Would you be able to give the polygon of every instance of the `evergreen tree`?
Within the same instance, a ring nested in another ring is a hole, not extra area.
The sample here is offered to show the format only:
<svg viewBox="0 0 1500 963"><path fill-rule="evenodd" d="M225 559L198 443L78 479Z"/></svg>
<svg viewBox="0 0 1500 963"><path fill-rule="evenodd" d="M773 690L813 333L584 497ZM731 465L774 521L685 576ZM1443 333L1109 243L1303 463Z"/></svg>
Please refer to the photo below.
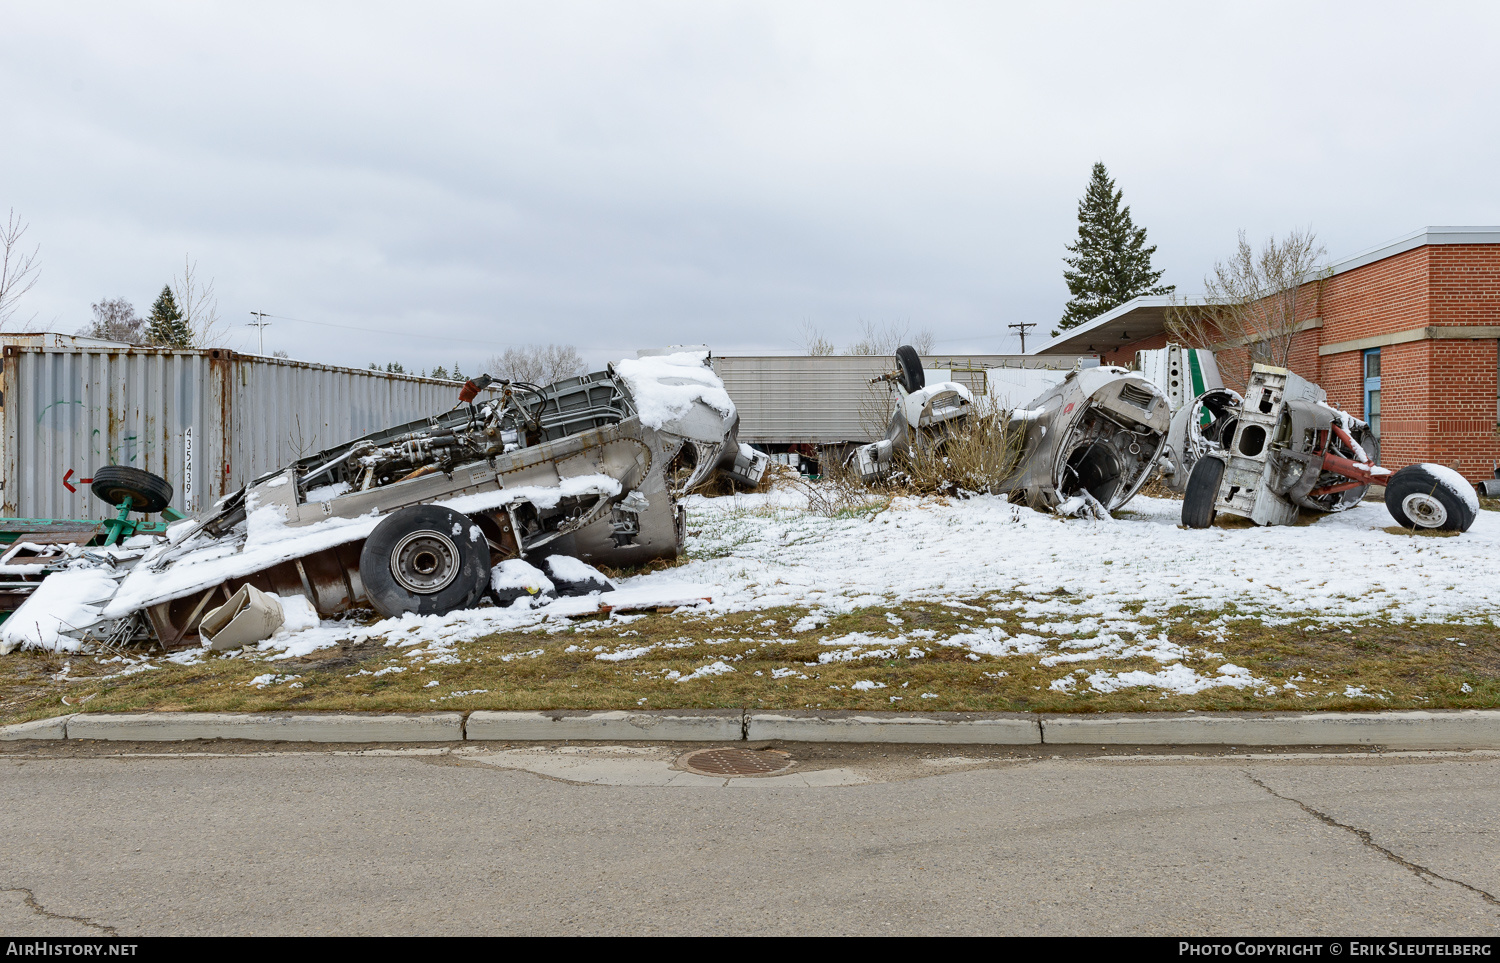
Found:
<svg viewBox="0 0 1500 963"><path fill-rule="evenodd" d="M459 365L456 362L452 369L451 377L454 382L464 382L469 379L461 373Z"/></svg>
<svg viewBox="0 0 1500 963"><path fill-rule="evenodd" d="M1122 206L1122 191L1118 190L1103 163L1095 163L1086 193L1078 204L1078 240L1065 248L1074 256L1066 258L1065 280L1072 296L1066 305L1059 327L1065 329L1082 324L1138 296L1169 294L1175 290L1175 285L1157 285L1164 272L1152 269L1151 259L1157 246L1146 246L1146 229L1133 224L1129 206Z"/></svg>
<svg viewBox="0 0 1500 963"><path fill-rule="evenodd" d="M146 338L151 345L170 347L191 347L193 339L192 331L178 306L169 286L165 286L154 303L147 319Z"/></svg>
<svg viewBox="0 0 1500 963"><path fill-rule="evenodd" d="M438 380L448 380L449 377L447 369L441 365L436 366L431 373L431 378Z"/></svg>

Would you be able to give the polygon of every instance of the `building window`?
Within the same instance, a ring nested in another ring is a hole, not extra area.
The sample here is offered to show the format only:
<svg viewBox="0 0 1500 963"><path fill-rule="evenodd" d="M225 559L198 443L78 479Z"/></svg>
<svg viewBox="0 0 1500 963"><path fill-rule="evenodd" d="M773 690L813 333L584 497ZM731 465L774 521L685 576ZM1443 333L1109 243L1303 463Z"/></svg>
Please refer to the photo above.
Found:
<svg viewBox="0 0 1500 963"><path fill-rule="evenodd" d="M1381 390L1380 348L1365 351L1363 356L1364 370L1364 405L1365 419L1378 439L1380 432Z"/></svg>

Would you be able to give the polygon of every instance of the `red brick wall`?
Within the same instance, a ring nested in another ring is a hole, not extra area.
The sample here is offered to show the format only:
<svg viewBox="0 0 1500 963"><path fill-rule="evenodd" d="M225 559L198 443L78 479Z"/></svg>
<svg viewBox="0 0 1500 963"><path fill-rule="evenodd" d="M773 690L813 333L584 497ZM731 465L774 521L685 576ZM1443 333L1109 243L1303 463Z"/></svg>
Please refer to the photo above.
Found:
<svg viewBox="0 0 1500 963"><path fill-rule="evenodd" d="M1335 355L1325 356L1319 359L1318 376L1314 379L1327 393L1328 404L1362 418L1368 417L1364 409L1363 386L1363 358L1361 352L1345 352ZM1389 410L1382 413L1382 431L1388 430Z"/></svg>
<svg viewBox="0 0 1500 963"><path fill-rule="evenodd" d="M1393 333L1427 325L1429 312L1429 263L1432 246L1419 248L1351 270L1324 281L1318 313L1324 323L1320 331L1320 342L1327 344Z"/></svg>
<svg viewBox="0 0 1500 963"><path fill-rule="evenodd" d="M1398 467L1418 460L1452 466L1471 479L1491 477L1493 463L1500 458L1500 438L1496 431L1497 342L1492 340L1461 341L1446 340L1419 342L1395 347L1411 349L1413 376L1402 375L1402 381L1419 377L1425 380L1424 407L1412 413L1409 455L1389 467ZM1382 400L1390 396L1383 389Z"/></svg>
<svg viewBox="0 0 1500 963"><path fill-rule="evenodd" d="M1430 248L1429 311L1429 325L1500 325L1500 245L1444 245Z"/></svg>

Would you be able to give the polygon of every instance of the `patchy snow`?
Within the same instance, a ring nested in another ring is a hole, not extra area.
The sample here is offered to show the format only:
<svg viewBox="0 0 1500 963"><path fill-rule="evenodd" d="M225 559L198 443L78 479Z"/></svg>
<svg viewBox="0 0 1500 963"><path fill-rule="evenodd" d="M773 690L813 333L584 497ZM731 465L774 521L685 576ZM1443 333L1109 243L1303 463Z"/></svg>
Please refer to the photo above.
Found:
<svg viewBox="0 0 1500 963"><path fill-rule="evenodd" d="M352 490L351 484L345 480L335 483L310 489L305 492L304 501L308 503L322 503L347 493Z"/></svg>
<svg viewBox="0 0 1500 963"><path fill-rule="evenodd" d="M715 661L688 674L675 678L676 683L687 682L696 679L732 673L736 670L722 661ZM677 674L670 673L669 677Z"/></svg>
<svg viewBox="0 0 1500 963"><path fill-rule="evenodd" d="M320 623L317 613L312 604L306 597L299 594L292 596L277 596L282 607L283 623L277 630L278 636L289 636L310 629L318 627Z"/></svg>
<svg viewBox="0 0 1500 963"><path fill-rule="evenodd" d="M684 416L699 402L706 404L727 419L735 413L735 407L717 374L704 364L707 355L699 350L668 355L622 360L614 363L614 370L629 390L642 424L655 430Z"/></svg>

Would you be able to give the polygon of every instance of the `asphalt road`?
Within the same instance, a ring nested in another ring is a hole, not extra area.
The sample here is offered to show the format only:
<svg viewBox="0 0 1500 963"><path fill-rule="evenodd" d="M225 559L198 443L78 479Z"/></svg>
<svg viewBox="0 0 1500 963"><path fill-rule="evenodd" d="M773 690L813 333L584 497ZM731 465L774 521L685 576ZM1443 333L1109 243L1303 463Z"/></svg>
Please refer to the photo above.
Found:
<svg viewBox="0 0 1500 963"><path fill-rule="evenodd" d="M786 776L732 781L672 769L676 748L455 748L346 753L249 746L148 747L12 744L0 754L0 932L31 935L246 934L837 934L1494 935L1500 932L1500 754L1102 754L1092 751L792 746L798 765Z"/></svg>

